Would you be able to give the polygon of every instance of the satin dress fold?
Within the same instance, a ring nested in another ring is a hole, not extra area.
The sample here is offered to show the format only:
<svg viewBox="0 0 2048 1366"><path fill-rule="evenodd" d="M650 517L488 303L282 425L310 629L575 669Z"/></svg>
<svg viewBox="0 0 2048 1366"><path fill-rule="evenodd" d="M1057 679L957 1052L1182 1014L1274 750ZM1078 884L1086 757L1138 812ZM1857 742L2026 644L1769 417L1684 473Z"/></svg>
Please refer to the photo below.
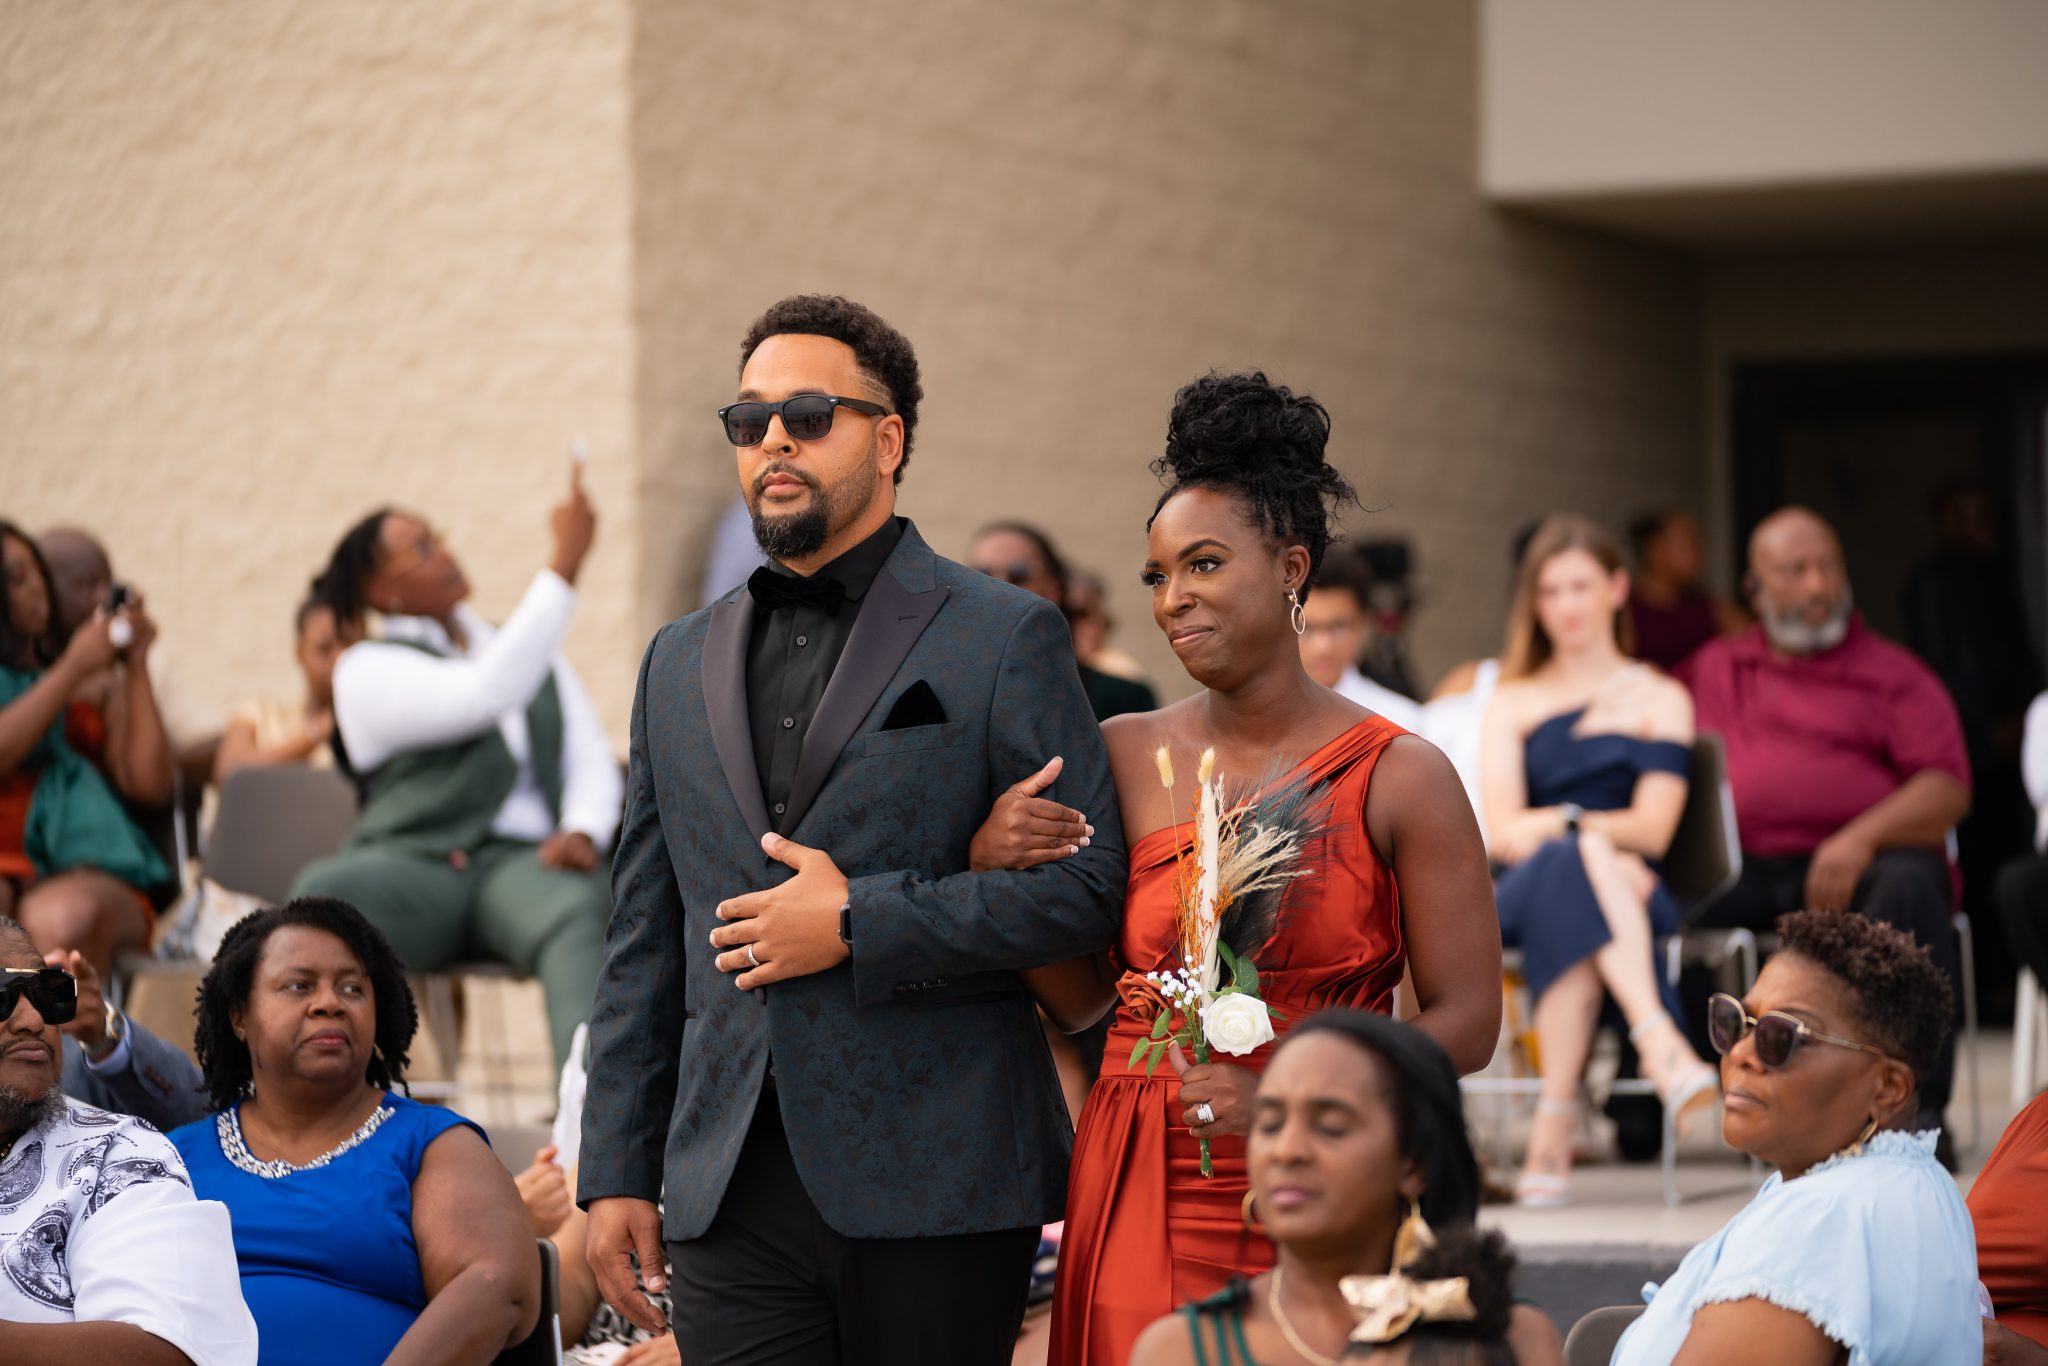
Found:
<svg viewBox="0 0 2048 1366"><path fill-rule="evenodd" d="M1273 1265L1273 1247L1243 1223L1241 1208L1248 1187L1244 1139L1233 1136L1212 1139L1212 1178L1200 1175L1198 1143L1182 1122L1178 1079L1166 1061L1150 1077L1129 1067L1130 1054L1152 1025L1120 1005L1114 1017L1099 1079L1090 1092L1077 1131L1054 1303L1049 1366L1123 1366L1138 1335L1150 1322L1180 1305L1212 1296L1236 1277L1254 1275ZM1373 850L1364 813L1372 773L1387 744L1407 731L1373 715L1332 740L1299 765L1321 785L1330 804L1332 828L1309 857L1317 872L1291 893L1273 941L1256 955L1263 997L1288 1018L1274 1023L1279 1034L1322 1010L1344 1008L1389 1012L1406 963L1399 900L1393 871ZM1114 955L1120 968L1143 973L1178 966L1174 879L1177 858L1193 831L1186 823L1149 834L1132 848L1123 929ZM1262 1072L1278 1039L1245 1057L1220 1059Z"/></svg>

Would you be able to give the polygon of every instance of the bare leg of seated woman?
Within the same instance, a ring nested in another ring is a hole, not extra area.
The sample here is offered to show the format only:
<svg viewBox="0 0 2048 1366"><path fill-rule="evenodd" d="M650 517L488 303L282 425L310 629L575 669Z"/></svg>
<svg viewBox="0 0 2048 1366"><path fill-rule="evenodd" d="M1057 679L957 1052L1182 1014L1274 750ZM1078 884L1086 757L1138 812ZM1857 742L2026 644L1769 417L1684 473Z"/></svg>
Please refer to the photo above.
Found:
<svg viewBox="0 0 2048 1366"><path fill-rule="evenodd" d="M1665 1010L1659 990L1647 906L1655 878L1639 857L1619 851L1604 836L1589 832L1580 836L1581 859L1610 933L1609 943L1559 977L1536 1005L1534 1015L1541 1060L1541 1092L1517 1194L1524 1204L1560 1204L1565 1197L1578 1093L1604 993L1613 996L1627 1023L1649 1077L1674 1111L1674 1119L1713 1100L1714 1072L1697 1055Z"/></svg>
<svg viewBox="0 0 2048 1366"><path fill-rule="evenodd" d="M1664 1006L1658 983L1655 949L1646 907L1655 886L1654 875L1637 855L1619 851L1601 834L1581 836L1581 856L1611 937L1594 956L1595 967L1622 1012L1646 1073L1682 1130L1685 1115L1712 1102L1717 1071L1700 1058Z"/></svg>
<svg viewBox="0 0 2048 1366"><path fill-rule="evenodd" d="M104 980L120 952L143 947L149 938L150 914L131 887L104 873L88 870L59 875L35 884L21 896L16 917L41 953L68 948L82 953Z"/></svg>

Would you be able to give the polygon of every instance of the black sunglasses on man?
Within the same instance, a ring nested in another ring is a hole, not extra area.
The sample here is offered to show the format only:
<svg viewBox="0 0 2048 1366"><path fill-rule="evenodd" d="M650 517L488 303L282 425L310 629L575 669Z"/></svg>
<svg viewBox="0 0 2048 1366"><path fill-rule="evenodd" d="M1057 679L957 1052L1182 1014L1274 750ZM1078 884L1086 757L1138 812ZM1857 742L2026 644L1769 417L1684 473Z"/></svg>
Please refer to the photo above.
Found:
<svg viewBox="0 0 2048 1366"><path fill-rule="evenodd" d="M742 401L717 409L727 440L741 448L758 445L765 439L771 417L779 414L790 438L802 441L821 439L831 430L836 408L843 406L872 417L886 416L889 411L884 405L860 399L824 394L799 394L777 403Z"/></svg>
<svg viewBox="0 0 2048 1366"><path fill-rule="evenodd" d="M62 1025L75 1019L78 1001L77 980L71 973L62 968L47 966L33 969L17 968L0 969L0 1023L11 1017L20 998L26 995L46 1024Z"/></svg>

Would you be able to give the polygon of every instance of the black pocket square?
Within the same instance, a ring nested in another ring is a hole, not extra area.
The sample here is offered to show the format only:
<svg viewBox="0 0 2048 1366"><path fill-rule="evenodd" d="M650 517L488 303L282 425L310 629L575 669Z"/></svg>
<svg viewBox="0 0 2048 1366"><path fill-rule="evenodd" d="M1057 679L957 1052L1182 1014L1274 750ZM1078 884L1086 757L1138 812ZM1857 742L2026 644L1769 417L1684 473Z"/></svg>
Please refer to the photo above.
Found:
<svg viewBox="0 0 2048 1366"><path fill-rule="evenodd" d="M945 723L947 719L942 706L928 683L920 679L911 684L898 698L891 708L880 729L885 732Z"/></svg>

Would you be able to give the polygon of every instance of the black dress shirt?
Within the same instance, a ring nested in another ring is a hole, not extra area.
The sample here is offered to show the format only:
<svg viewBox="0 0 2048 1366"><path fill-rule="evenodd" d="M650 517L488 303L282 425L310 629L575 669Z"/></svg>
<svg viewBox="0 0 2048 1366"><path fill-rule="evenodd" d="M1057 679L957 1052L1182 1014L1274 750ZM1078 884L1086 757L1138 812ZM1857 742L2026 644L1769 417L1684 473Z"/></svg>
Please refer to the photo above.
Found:
<svg viewBox="0 0 2048 1366"><path fill-rule="evenodd" d="M756 603L748 644L746 690L754 755L774 829L787 836L785 813L804 738L873 581L901 538L905 520L893 517L875 533L822 568L816 576L837 579L847 594L834 614L810 604L790 604L768 611ZM787 575L794 572L771 560L768 570Z"/></svg>

